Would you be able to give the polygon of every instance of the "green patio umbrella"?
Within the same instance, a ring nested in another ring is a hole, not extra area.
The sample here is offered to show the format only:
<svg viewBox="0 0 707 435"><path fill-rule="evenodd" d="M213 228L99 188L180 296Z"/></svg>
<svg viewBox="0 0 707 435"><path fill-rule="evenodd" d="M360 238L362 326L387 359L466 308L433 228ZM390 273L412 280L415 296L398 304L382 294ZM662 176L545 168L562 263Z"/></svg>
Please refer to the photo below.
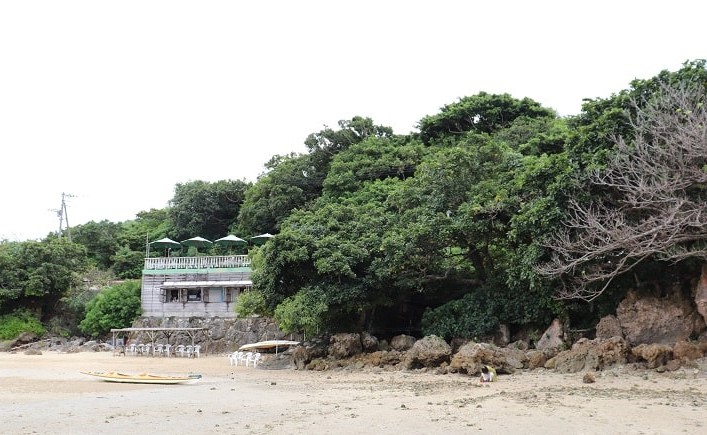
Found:
<svg viewBox="0 0 707 435"><path fill-rule="evenodd" d="M261 245L268 241L270 239L275 237L274 235L267 233L262 234L257 236L254 236L250 238L253 243L257 245Z"/></svg>
<svg viewBox="0 0 707 435"><path fill-rule="evenodd" d="M182 245L180 243L166 237L159 240L149 243L150 246L159 249L164 249L166 256L169 256L169 251L173 249L180 249Z"/></svg>
<svg viewBox="0 0 707 435"><path fill-rule="evenodd" d="M223 246L227 246L229 249L229 253L233 246L238 247L245 246L248 244L246 240L240 238L234 235L229 235L218 239L214 241L215 244Z"/></svg>
<svg viewBox="0 0 707 435"><path fill-rule="evenodd" d="M184 246L191 247L191 246L195 247L198 254L198 248L203 247L209 247L214 243L204 238L197 236L180 242Z"/></svg>

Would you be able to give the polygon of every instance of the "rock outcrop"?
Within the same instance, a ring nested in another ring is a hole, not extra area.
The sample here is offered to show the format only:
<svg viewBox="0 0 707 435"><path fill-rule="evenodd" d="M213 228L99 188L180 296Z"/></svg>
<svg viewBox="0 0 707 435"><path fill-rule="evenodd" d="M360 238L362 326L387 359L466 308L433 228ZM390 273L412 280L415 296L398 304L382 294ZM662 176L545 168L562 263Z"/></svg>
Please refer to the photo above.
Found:
<svg viewBox="0 0 707 435"><path fill-rule="evenodd" d="M536 349L542 350L562 347L564 344L564 334L562 322L558 319L554 319L552 323L539 339L536 345Z"/></svg>
<svg viewBox="0 0 707 435"><path fill-rule="evenodd" d="M433 335L429 335L415 342L411 349L408 350L404 363L404 367L408 369L426 367L436 367L443 363L448 363L451 357L452 349L450 345L440 337Z"/></svg>
<svg viewBox="0 0 707 435"><path fill-rule="evenodd" d="M330 356L337 359L341 359L362 353L363 348L360 334L356 333L339 333L331 336L328 352Z"/></svg>
<svg viewBox="0 0 707 435"><path fill-rule="evenodd" d="M707 323L707 264L703 265L701 275L696 287L694 301L698 312L702 317L703 323Z"/></svg>
<svg viewBox="0 0 707 435"><path fill-rule="evenodd" d="M623 364L627 362L629 347L624 339L619 337L614 337L607 340L599 340L601 339L589 340L584 338L577 341L570 350L560 352L558 355L548 361L544 367L554 369L559 372L564 373L574 373L582 371L595 370L601 370L615 364Z"/></svg>
<svg viewBox="0 0 707 435"><path fill-rule="evenodd" d="M619 321L615 315L609 315L602 318L599 322L596 327L596 338L601 339L609 339L613 337L623 337L623 332Z"/></svg>
<svg viewBox="0 0 707 435"><path fill-rule="evenodd" d="M487 364L495 367L498 373L513 373L517 370L527 367L527 357L524 351L514 348L500 348L494 345L485 343L476 343L470 342L460 348L458 352L452 356L449 368L450 372L457 372L473 374L479 373L482 366Z"/></svg>
<svg viewBox="0 0 707 435"><path fill-rule="evenodd" d="M394 350L401 351L405 351L409 349L415 344L416 338L408 335L397 335L392 338L390 342L390 347Z"/></svg>
<svg viewBox="0 0 707 435"><path fill-rule="evenodd" d="M636 292L630 291L617 308L616 316L621 327L623 335L631 346L656 343L669 344L686 340L695 332L695 326L700 324L695 316L699 316L690 300L686 298L678 291L673 292L670 296L661 298L657 297L639 297Z"/></svg>

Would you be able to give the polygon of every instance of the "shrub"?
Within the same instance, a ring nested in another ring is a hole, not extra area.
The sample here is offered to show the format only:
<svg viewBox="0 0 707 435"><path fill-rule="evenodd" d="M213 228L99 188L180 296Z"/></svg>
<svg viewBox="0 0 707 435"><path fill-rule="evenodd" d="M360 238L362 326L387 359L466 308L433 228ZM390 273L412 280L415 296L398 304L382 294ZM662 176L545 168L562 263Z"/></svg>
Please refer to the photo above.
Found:
<svg viewBox="0 0 707 435"><path fill-rule="evenodd" d="M240 317L247 317L253 315L266 315L267 313L264 296L260 291L252 290L241 294L238 297L235 309L236 314Z"/></svg>
<svg viewBox="0 0 707 435"><path fill-rule="evenodd" d="M327 311L327 305L322 301L323 295L317 289L311 288L304 288L295 295L287 298L277 306L274 312L274 317L281 331L286 333L303 331L307 335L311 336L317 334L323 325L323 318Z"/></svg>
<svg viewBox="0 0 707 435"><path fill-rule="evenodd" d="M139 281L125 281L127 282L105 288L86 304L86 315L79 325L80 330L91 336L96 337L107 333L113 328L121 328L130 327L135 319L139 317L141 312L140 285Z"/></svg>
<svg viewBox="0 0 707 435"><path fill-rule="evenodd" d="M22 332L31 332L39 336L45 333L45 329L37 318L27 312L21 311L16 311L15 313L6 315L0 316L0 339L5 340L17 338Z"/></svg>
<svg viewBox="0 0 707 435"><path fill-rule="evenodd" d="M492 314L491 309L483 294L477 293L468 293L461 299L453 300L433 309L428 308L423 315L421 324L424 335L436 335L448 340L459 337L476 338L491 333L498 324L498 318Z"/></svg>

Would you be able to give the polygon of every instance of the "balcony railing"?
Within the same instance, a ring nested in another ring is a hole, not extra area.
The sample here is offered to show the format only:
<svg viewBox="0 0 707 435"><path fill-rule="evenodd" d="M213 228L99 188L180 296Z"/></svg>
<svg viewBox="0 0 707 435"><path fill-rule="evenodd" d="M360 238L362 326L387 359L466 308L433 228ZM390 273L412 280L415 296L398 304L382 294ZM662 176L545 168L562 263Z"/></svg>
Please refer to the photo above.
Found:
<svg viewBox="0 0 707 435"><path fill-rule="evenodd" d="M167 257L145 258L144 270L188 269L212 269L227 268L250 267L250 258L246 255L230 255L228 256L212 256L190 257Z"/></svg>

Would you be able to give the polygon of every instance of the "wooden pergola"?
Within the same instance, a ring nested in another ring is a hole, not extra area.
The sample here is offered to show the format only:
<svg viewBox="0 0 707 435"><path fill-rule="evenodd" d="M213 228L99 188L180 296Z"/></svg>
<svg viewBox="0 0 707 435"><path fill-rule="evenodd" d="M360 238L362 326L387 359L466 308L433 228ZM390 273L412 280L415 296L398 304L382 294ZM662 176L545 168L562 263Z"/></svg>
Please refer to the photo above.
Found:
<svg viewBox="0 0 707 435"><path fill-rule="evenodd" d="M205 333L209 328L132 328L120 328L110 329L113 335L112 344L115 346L117 336L127 335L131 340L136 333L143 333L147 335L153 348L156 340L159 335L165 335L168 345L173 334L187 334L191 339L192 347L195 343L195 339L198 333Z"/></svg>

